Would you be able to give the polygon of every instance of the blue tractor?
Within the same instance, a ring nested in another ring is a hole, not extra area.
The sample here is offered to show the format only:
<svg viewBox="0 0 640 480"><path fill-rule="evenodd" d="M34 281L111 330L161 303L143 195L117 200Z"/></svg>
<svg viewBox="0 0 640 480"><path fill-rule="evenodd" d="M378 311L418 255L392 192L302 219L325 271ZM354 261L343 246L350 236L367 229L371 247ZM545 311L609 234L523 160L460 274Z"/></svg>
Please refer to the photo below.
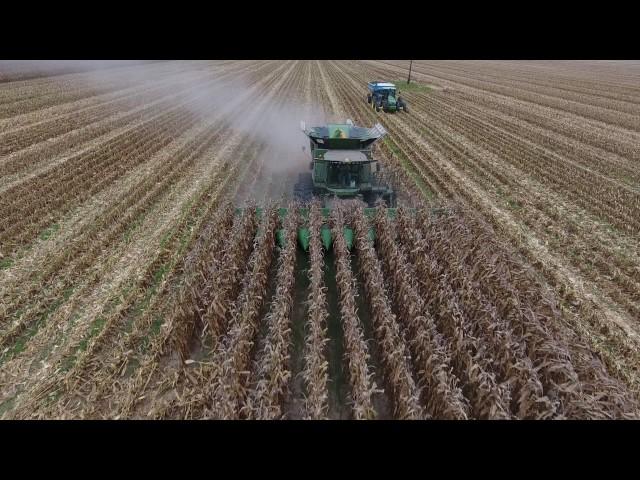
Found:
<svg viewBox="0 0 640 480"><path fill-rule="evenodd" d="M368 86L369 92L367 96L367 101L378 113L381 109L385 112L393 112L402 110L407 113L407 105L404 99L398 94L396 87L393 83L383 82L379 82L368 82Z"/></svg>

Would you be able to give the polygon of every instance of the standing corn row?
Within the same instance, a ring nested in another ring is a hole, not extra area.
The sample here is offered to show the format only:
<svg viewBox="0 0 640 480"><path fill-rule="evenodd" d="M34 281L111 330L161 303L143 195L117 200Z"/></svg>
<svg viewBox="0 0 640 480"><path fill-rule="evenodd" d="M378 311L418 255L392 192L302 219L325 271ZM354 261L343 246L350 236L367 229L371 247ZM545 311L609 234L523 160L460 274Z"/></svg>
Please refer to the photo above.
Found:
<svg viewBox="0 0 640 480"><path fill-rule="evenodd" d="M251 206L244 210L241 216L236 216L230 235L227 234L222 250L208 271L205 278L200 280L205 286L202 302L204 308L199 311L201 321L208 330L212 343L211 347L215 355L217 349L219 336L225 332L226 326L226 316L221 312L227 312L231 307L250 256L256 229L257 219L255 212L255 207ZM194 386L190 392L186 410L179 415L184 418L192 414L196 417L202 416L210 397L205 385L209 385L216 371L215 367L208 363L200 366L197 377L190 376L189 380ZM183 340L184 349L188 346L189 336ZM164 409L169 408L176 408L175 401ZM211 322L211 316L218 314L215 322ZM219 224L213 227L219 229ZM174 341L179 340L179 335ZM178 331L178 334L185 334Z"/></svg>
<svg viewBox="0 0 640 480"><path fill-rule="evenodd" d="M210 336L214 341L214 347L218 336L224 332L228 312L232 305L234 295L238 290L250 256L257 223L254 205L250 205L243 213L233 230L227 241L220 264L214 274L210 275L207 279L210 285L207 307L202 317L203 321L208 328Z"/></svg>
<svg viewBox="0 0 640 480"><path fill-rule="evenodd" d="M180 289L180 300L174 304L172 318L176 319L176 328L175 335L172 339L173 348L178 351L183 361L188 358L188 344L194 330L196 319L206 304L204 299L208 285L207 280L209 273L216 263L220 254L219 249L224 240L223 232L232 226L233 218L233 208L230 203L226 203L202 232L195 246L186 259L184 268L185 288Z"/></svg>
<svg viewBox="0 0 640 480"><path fill-rule="evenodd" d="M377 234L376 238L386 271L392 286L394 301L401 320L406 326L411 337L409 343L415 370L418 374L422 384L425 403L430 414L436 418L455 419L467 419L469 412L469 406L461 391L458 378L451 372L450 357L445 341L436 328L434 320L426 310L423 300L417 292L417 286L409 269L409 263L403 252L397 247L385 209L378 208L375 221Z"/></svg>
<svg viewBox="0 0 640 480"><path fill-rule="evenodd" d="M374 324L375 333L379 342L386 371L386 379L393 392L395 416L400 419L417 419L428 417L423 410L419 403L420 392L411 374L409 355L398 324L389 304L385 291L382 271L374 249L368 237L368 227L362 207L355 214L354 223L356 230L356 246L360 268L365 280L365 286Z"/></svg>
<svg viewBox="0 0 640 480"><path fill-rule="evenodd" d="M217 370L213 373L211 403L209 410L205 414L208 418L237 419L240 406L245 394L246 370L250 363L251 350L257 330L260 310L263 303L268 280L268 272L273 256L277 210L271 207L265 211L265 216L262 223L262 231L257 240L243 284L243 288L231 312L231 326L228 334L214 356L213 362Z"/></svg>
<svg viewBox="0 0 640 480"><path fill-rule="evenodd" d="M424 298L430 299L429 307L441 332L452 341L452 363L455 373L464 385L464 393L471 402L472 412L475 417L483 419L502 419L510 417L509 392L505 387L498 384L494 375L488 368L484 351L476 338L470 334L470 321L465 315L457 294L447 283L448 275L442 271L439 260L429 249L425 239L412 234L412 228L401 230L401 239L406 248L411 248L411 256L420 280L421 292ZM398 223L402 226L402 220Z"/></svg>
<svg viewBox="0 0 640 480"><path fill-rule="evenodd" d="M290 318L293 302L293 297L295 278L294 272L296 263L296 243L298 220L298 212L294 205L290 205L285 225L285 245L280 255L276 280L277 288L275 296L266 319L269 329L264 347L256 363L258 368L256 385L250 392L243 410L248 418L257 419L278 419L282 417L282 399L291 375L288 365L290 356L291 338Z"/></svg>
<svg viewBox="0 0 640 480"><path fill-rule="evenodd" d="M614 384L603 385L601 380L593 388L596 394L590 394L586 391L591 379L583 384L578 375L578 369L581 347L575 338L564 340L558 329L563 321L551 298L540 293L540 289L521 266L509 259L506 253L483 224L469 214L462 220L456 216L449 219L453 224L447 226L446 235L452 240L447 248L455 249L460 260L456 264L469 277L482 279L478 284L481 291L495 305L498 315L519 340L519 350L525 359L530 359L546 393L559 413L574 418L610 418L612 411L615 416L625 417L626 412L633 411L634 407L616 388ZM586 362L589 367L579 372L588 376L597 370L595 362L587 357ZM474 258L479 258L483 261L470 262Z"/></svg>
<svg viewBox="0 0 640 480"><path fill-rule="evenodd" d="M344 335L345 349L351 387L351 394L353 402L353 414L355 419L372 419L377 416L372 402L372 394L377 387L371 379L373 374L369 372L368 365L369 355L367 346L357 313L355 302L356 291L355 280L351 270L349 252L343 235L344 219L342 209L338 206L334 211L333 215L332 230L334 241L333 245L336 261L336 282L339 295L339 303Z"/></svg>
<svg viewBox="0 0 640 480"><path fill-rule="evenodd" d="M464 299L465 312L474 320L471 324L471 333L483 342L492 359L493 369L502 380L510 383L514 405L513 409L520 418L551 418L557 415L554 406L544 393L543 387L530 359L526 355L511 329L501 317L493 304L477 286L484 278L478 278L465 262L468 256L473 255L473 248L463 251L455 251L451 241L434 243L437 257L443 260L443 266L450 274L449 281L452 287ZM447 239L453 229L461 231L467 230L466 220L456 218L454 224L447 228ZM474 265L483 262L483 255L474 258ZM414 229L414 235L420 236ZM463 232L468 235L470 231Z"/></svg>
<svg viewBox="0 0 640 480"><path fill-rule="evenodd" d="M307 393L304 406L306 419L326 419L328 407L328 364L325 354L325 346L328 341L326 327L328 314L323 274L323 255L320 237L320 232L322 221L318 202L314 202L310 207L309 221L310 239L309 244L310 266L309 275L310 283L308 319L308 332L305 342L304 362L305 366L303 372Z"/></svg>

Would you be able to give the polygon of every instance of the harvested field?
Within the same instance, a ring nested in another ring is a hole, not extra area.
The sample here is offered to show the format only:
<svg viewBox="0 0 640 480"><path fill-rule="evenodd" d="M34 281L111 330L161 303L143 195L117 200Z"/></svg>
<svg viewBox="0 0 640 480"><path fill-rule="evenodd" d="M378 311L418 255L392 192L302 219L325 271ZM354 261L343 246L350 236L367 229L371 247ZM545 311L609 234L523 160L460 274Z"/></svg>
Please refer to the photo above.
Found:
<svg viewBox="0 0 640 480"><path fill-rule="evenodd" d="M115 66L98 70L0 71L0 417L4 419L139 418L167 419L623 419L640 417L640 75L638 62L413 61L412 84L404 84L409 65L402 61L179 61ZM382 175L398 193L398 209L367 208L357 200L338 202L329 213L315 200L302 206L292 193L299 173L308 171L309 158L298 122L318 125L347 118L368 128L379 122L389 134L373 148L383 167ZM367 81L395 81L408 104L408 112L378 113L366 101ZM300 248L299 229L309 230L309 251Z"/></svg>

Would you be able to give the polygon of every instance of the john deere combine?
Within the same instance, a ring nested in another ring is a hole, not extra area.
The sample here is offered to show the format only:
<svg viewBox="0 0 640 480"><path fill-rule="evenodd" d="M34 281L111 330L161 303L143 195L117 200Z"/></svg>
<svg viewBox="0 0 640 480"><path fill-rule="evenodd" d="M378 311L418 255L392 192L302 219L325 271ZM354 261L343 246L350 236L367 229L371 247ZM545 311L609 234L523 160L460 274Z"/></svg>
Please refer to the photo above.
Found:
<svg viewBox="0 0 640 480"><path fill-rule="evenodd" d="M387 206L387 214L393 218L396 213L396 196L392 188L382 184L379 178L380 166L373 156L371 147L387 133L380 123L371 128L356 127L350 119L342 124L332 124L307 128L303 121L300 128L310 141L311 160L309 166L310 172L301 173L298 181L294 187L294 199L302 205L299 210L301 224L298 229L298 244L306 252L309 246L310 231L309 227L310 201L319 202L323 225L320 229L321 242L327 251L331 248L333 241L331 230L329 226L332 206L343 200L360 200L369 206L363 210L366 216L374 216L377 206ZM344 226L344 237L348 248L352 249L354 232L350 226ZM279 222L282 227L289 212L288 208L278 208ZM280 228L276 236L278 243L282 246L285 241L284 229ZM256 215L261 218L264 213L262 208L256 208ZM369 233L370 239L374 239L375 232L372 227ZM239 214L243 209L236 209Z"/></svg>
<svg viewBox="0 0 640 480"><path fill-rule="evenodd" d="M297 233L297 237L298 245L306 252L309 247L310 230L308 224L310 211L310 207L302 207L298 209L301 219L301 223ZM329 226L331 213L331 208L320 208L320 214L323 222L320 231L321 242L325 250L330 250L333 243L333 235ZM289 212L289 208L278 208L278 214L280 226L276 232L276 239L279 246L283 247L286 241L284 228L285 220ZM348 249L351 250L354 243L354 231L351 226L346 225L343 230L345 241ZM377 208L364 208L363 210L365 217L372 219L375 217ZM386 208L388 218L395 218L397 214L397 208ZM265 212L265 208L256 208L256 216L261 220ZM371 227L368 233L369 240L373 242L375 239L375 229ZM236 214L241 214L244 209L236 208ZM408 209L409 212L414 212L414 209Z"/></svg>
<svg viewBox="0 0 640 480"><path fill-rule="evenodd" d="M369 82L368 85L369 92L367 95L367 101L378 113L381 109L385 112L394 112L403 110L407 112L407 106L406 102L397 92L396 86L392 83L375 81L377 82Z"/></svg>
<svg viewBox="0 0 640 480"><path fill-rule="evenodd" d="M387 133L380 123L371 128L356 127L350 119L343 124L331 124L309 128L301 121L301 129L310 141L310 151L311 155L310 172L300 174L298 183L294 187L294 198L306 203L313 198L322 198L325 207L330 205L330 202L336 199L359 199L372 206L381 200L391 207L395 206L395 196L393 190L380 182L377 174L380 170L380 164L372 157L372 145Z"/></svg>

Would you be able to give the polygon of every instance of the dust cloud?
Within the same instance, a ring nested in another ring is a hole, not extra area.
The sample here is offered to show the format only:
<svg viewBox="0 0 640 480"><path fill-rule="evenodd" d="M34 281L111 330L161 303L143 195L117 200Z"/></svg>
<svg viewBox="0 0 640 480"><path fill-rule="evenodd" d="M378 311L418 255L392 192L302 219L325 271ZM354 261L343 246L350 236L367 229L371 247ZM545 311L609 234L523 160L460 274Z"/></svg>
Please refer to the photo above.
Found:
<svg viewBox="0 0 640 480"><path fill-rule="evenodd" d="M200 115L203 121L220 120L247 142L257 140L261 146L259 164L258 189L263 188L265 197L285 195L292 190L298 174L309 171L310 156L308 140L299 127L302 120L309 126L320 125L328 121L345 121L327 115L324 106L308 102L314 95L305 95L304 89L310 85L298 84L300 89L288 88L276 78L275 86L264 87L251 81L259 65L248 62L186 61L156 62L141 61L65 60L47 60L43 61L0 61L0 76L5 72L16 71L58 74L62 72L81 72L59 77L61 82L71 82L71 88L76 85L102 90L106 102L115 95L124 96L113 91L114 88L149 95L149 102L161 101L170 108L186 109ZM127 110L127 99L118 98L123 103L122 112ZM271 195L265 186L267 182L275 187ZM154 88L158 95L147 93Z"/></svg>
<svg viewBox="0 0 640 480"><path fill-rule="evenodd" d="M0 60L0 81L19 80L43 76L62 75L71 73L101 70L119 67L123 67L150 63L149 61L131 60Z"/></svg>

